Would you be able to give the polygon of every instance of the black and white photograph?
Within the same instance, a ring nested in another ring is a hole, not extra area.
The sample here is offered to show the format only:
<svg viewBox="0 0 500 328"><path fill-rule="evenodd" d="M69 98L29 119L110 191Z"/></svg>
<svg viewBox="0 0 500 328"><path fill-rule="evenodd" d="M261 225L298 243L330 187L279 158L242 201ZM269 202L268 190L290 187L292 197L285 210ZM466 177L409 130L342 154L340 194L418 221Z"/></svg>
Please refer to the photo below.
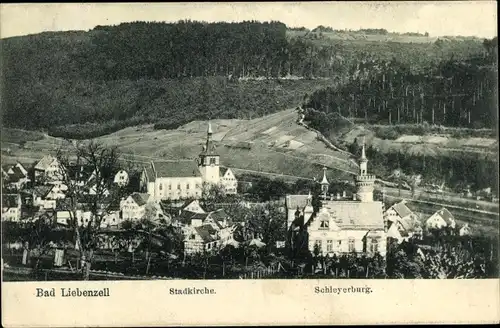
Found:
<svg viewBox="0 0 500 328"><path fill-rule="evenodd" d="M7 283L70 281L335 279L499 279L498 58L496 2L392 2L266 3L260 10L255 3L213 3L59 4L51 18L36 4L5 4L0 7L2 23L0 45L2 282ZM36 297L50 296L51 290L36 288ZM65 289L67 295L84 291ZM109 289L96 291L106 297ZM186 288L173 293L191 293Z"/></svg>

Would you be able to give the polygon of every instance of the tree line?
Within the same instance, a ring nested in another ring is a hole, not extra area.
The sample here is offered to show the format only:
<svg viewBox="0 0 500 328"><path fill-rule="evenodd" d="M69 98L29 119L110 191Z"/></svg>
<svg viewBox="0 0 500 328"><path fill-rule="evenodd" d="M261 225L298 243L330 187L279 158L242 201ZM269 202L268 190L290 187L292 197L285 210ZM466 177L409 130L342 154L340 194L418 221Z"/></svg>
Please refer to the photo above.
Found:
<svg viewBox="0 0 500 328"><path fill-rule="evenodd" d="M492 61L490 55L463 60L452 59L441 62L431 69L413 72L408 64L394 60L388 61L373 61L361 63L354 68L347 83L337 88L330 87L317 91L305 100L303 106L312 108L330 115L337 113L346 117L361 118L368 122L387 124L401 124L405 123L420 124L426 122L433 125L456 126L479 128L496 128L497 116L497 67Z"/></svg>

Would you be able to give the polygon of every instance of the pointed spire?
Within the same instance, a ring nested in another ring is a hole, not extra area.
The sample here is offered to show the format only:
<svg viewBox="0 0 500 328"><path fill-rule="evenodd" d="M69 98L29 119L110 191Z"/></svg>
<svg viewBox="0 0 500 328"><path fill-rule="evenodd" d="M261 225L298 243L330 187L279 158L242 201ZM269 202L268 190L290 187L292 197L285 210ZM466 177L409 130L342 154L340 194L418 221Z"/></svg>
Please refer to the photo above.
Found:
<svg viewBox="0 0 500 328"><path fill-rule="evenodd" d="M207 135L208 134L212 134L213 133L212 130L211 124L209 120L208 125Z"/></svg>
<svg viewBox="0 0 500 328"><path fill-rule="evenodd" d="M366 159L365 146L365 136L363 136L363 142L362 149L361 160L366 160L367 158Z"/></svg>
<svg viewBox="0 0 500 328"><path fill-rule="evenodd" d="M323 178L321 182L322 185L326 184L330 184L329 183L326 177L326 172L327 168L325 166L323 169L324 173L323 174Z"/></svg>

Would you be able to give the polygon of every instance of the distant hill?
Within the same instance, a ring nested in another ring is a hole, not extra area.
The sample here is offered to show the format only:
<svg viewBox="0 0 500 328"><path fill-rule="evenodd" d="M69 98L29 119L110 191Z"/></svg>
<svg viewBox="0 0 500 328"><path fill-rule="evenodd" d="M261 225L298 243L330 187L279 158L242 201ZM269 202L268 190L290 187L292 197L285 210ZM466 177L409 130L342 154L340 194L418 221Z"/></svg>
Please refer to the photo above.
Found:
<svg viewBox="0 0 500 328"><path fill-rule="evenodd" d="M342 83L360 61L372 58L393 59L408 63L415 67L422 67L451 56L465 56L485 52L479 40L448 41L438 46L433 43L400 43L392 41L337 39L319 35L312 37L303 31L291 30L279 22L206 23L182 21L177 23L152 23L142 22L126 23L115 26L99 26L90 31L50 32L0 40L2 67L2 125L9 127L45 131L54 136L85 138L106 134L128 126L147 123L158 123L156 128L174 128L195 119L220 118L252 118L299 105L304 97L318 89Z"/></svg>

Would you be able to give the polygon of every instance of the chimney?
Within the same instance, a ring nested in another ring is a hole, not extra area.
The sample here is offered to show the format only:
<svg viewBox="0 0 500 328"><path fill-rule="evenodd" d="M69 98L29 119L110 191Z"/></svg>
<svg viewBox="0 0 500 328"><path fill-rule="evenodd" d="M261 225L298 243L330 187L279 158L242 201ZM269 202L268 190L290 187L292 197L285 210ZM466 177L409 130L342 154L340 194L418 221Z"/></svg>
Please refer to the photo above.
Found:
<svg viewBox="0 0 500 328"><path fill-rule="evenodd" d="M339 199L340 201L340 193L337 193L336 197L338 201Z"/></svg>
<svg viewBox="0 0 500 328"><path fill-rule="evenodd" d="M346 198L346 192L344 189L342 196L344 198Z"/></svg>
<svg viewBox="0 0 500 328"><path fill-rule="evenodd" d="M356 200L356 194L354 192L353 196L353 200Z"/></svg>

